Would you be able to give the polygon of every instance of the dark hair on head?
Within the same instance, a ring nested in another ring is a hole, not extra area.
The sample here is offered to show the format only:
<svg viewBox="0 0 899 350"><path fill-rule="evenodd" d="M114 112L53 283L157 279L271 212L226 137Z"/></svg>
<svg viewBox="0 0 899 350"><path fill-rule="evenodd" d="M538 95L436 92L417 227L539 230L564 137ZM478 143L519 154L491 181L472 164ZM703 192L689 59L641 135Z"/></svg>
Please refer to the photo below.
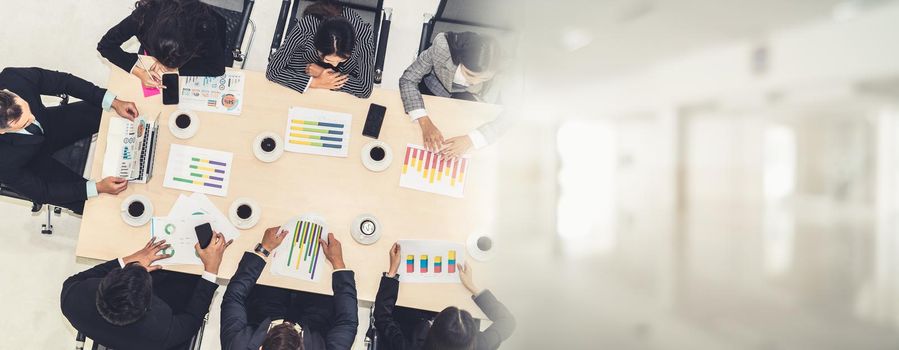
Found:
<svg viewBox="0 0 899 350"><path fill-rule="evenodd" d="M286 322L276 326L269 330L265 339L262 345L262 350L303 350L304 347L302 335L295 331L293 324Z"/></svg>
<svg viewBox="0 0 899 350"><path fill-rule="evenodd" d="M343 5L339 1L333 0L318 0L308 6L303 12L303 16L312 16L323 20L328 18L339 17L343 10Z"/></svg>
<svg viewBox="0 0 899 350"><path fill-rule="evenodd" d="M15 103L15 95L6 91L0 91L0 128L8 128L11 122L18 120L21 116L23 112L21 106Z"/></svg>
<svg viewBox="0 0 899 350"><path fill-rule="evenodd" d="M476 73L497 71L500 66L502 59L502 51L498 42L493 38L489 36L470 32L446 32L445 34L450 50L452 60L455 65L462 64L468 69Z"/></svg>
<svg viewBox="0 0 899 350"><path fill-rule="evenodd" d="M324 56L330 55L334 54L345 59L350 58L355 47L355 31L351 24L346 19L337 17L323 20L318 26L314 38L314 47Z"/></svg>
<svg viewBox="0 0 899 350"><path fill-rule="evenodd" d="M436 316L425 340L423 350L467 350L474 349L476 342L476 337L479 332L474 319L469 312L453 307L447 307Z"/></svg>
<svg viewBox="0 0 899 350"><path fill-rule="evenodd" d="M198 31L205 31L208 27L217 25L209 6L197 0L138 0L133 15L137 21L140 33L143 39L141 43L159 62L170 68L179 68L199 54L201 42L196 35ZM150 11L155 11L156 16L152 18L147 18Z"/></svg>
<svg viewBox="0 0 899 350"><path fill-rule="evenodd" d="M100 283L96 295L96 306L99 313L107 322L117 326L124 326L137 322L147 311L153 295L151 277L148 271L142 266L136 263L131 263L120 269L116 269L108 273Z"/></svg>

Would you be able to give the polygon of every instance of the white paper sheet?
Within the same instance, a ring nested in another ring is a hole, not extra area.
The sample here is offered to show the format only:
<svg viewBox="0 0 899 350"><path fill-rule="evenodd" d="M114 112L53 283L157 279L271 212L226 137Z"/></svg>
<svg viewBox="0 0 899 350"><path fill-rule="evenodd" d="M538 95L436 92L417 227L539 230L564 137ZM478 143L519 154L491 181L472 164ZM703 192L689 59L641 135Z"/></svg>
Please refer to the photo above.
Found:
<svg viewBox="0 0 899 350"><path fill-rule="evenodd" d="M180 77L179 108L198 111L221 113L232 115L240 115L242 111L244 92L245 77L243 72L234 72L228 71L225 75L217 77Z"/></svg>
<svg viewBox="0 0 899 350"><path fill-rule="evenodd" d="M230 181L233 156L232 153L181 145L171 144L163 186L169 188L220 196L227 196L228 185Z"/></svg>
<svg viewBox="0 0 899 350"><path fill-rule="evenodd" d="M351 130L352 117L350 114L296 107L289 109L287 125L285 132L285 150L292 152L341 157L347 157Z"/></svg>
<svg viewBox="0 0 899 350"><path fill-rule="evenodd" d="M458 243L434 240L401 240L397 243L401 246L401 263L398 272L400 276L400 281L404 283L461 283L459 275L459 266L463 264L465 255L464 246Z"/></svg>
<svg viewBox="0 0 899 350"><path fill-rule="evenodd" d="M302 216L284 225L281 229L290 232L278 248L273 252L271 272L274 274L310 281L317 281L320 277L326 264L319 238L327 238L328 231L323 219L312 216Z"/></svg>
<svg viewBox="0 0 899 350"><path fill-rule="evenodd" d="M424 147L408 143L404 156L400 179L400 186L406 188L459 198L463 198L464 187L467 174L469 172L470 156L466 155L455 160L447 159L433 152L427 151Z"/></svg>

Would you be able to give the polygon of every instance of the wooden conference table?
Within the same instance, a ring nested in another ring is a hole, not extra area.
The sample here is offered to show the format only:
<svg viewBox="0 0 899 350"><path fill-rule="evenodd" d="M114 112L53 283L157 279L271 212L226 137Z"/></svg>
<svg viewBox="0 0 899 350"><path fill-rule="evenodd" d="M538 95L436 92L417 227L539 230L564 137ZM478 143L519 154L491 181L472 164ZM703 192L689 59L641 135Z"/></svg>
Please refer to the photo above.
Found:
<svg viewBox="0 0 899 350"><path fill-rule="evenodd" d="M112 69L108 87L122 99L135 102L143 116L150 118L161 112L159 119L160 129L153 177L148 184L130 184L127 190L116 196L104 194L87 201L76 250L77 257L105 260L126 256L141 248L150 238L150 226L130 227L120 217L120 204L131 194L144 194L152 200L155 216L165 216L180 194L190 193L162 187L171 143L233 152L232 176L226 197L207 195L225 216L233 200L242 197L254 198L262 208L261 220L254 228L240 231L240 236L226 252L219 273L219 278L228 279L233 275L243 254L260 242L265 228L282 225L300 214L316 213L325 219L329 228L342 243L345 262L355 272L359 301L374 302L381 275L389 266L388 248L398 239L434 239L464 243L471 233L489 231L494 211L497 155L489 148L477 152L466 175L465 197L460 199L398 187L406 143L421 144L420 129L404 112L399 92L376 88L370 99L359 99L349 94L311 89L301 94L266 80L263 73L246 70L245 101L241 116L199 112L200 128L195 136L186 140L176 139L168 129L168 117L178 107L162 105L160 96L143 97L138 79L118 69ZM348 158L339 158L287 152L275 163L263 163L253 156L251 144L258 133L270 131L283 135L287 122L288 109L295 106L349 113L353 116ZM499 114L499 106L425 96L426 105L445 137L463 135ZM469 310L477 317L484 317L461 284L407 284L400 288L398 305L436 311L453 304ZM366 170L361 161L361 148L372 140L360 134L371 102L388 107L379 139L390 145L394 154L393 162L387 170L377 173ZM259 279L260 284L331 295L331 265L327 263L318 282L311 282L273 275L268 266ZM349 234L353 219L364 213L373 214L382 224L382 238L368 247L356 243ZM100 177L107 141L106 135L110 118L118 118L114 112L104 112L91 173L96 180ZM202 266L177 265L166 269L195 274L202 273ZM466 259L477 270L483 270L466 252Z"/></svg>

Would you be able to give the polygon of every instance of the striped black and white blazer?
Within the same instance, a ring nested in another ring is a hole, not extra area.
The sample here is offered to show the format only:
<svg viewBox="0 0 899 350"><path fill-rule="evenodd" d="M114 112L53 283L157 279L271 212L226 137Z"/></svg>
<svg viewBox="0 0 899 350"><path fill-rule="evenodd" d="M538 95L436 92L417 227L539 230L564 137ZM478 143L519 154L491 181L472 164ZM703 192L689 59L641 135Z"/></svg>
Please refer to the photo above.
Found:
<svg viewBox="0 0 899 350"><path fill-rule="evenodd" d="M307 65L321 61L321 58L314 46L314 36L321 20L313 16L302 16L279 48L272 56L268 64L266 75L267 79L302 93L307 89L311 78L305 71ZM345 7L342 12L342 17L346 18L354 29L356 41L351 57L337 66L338 71L349 76L343 87L339 90L363 98L367 98L372 94L375 54L375 47L371 25L367 23L354 11Z"/></svg>

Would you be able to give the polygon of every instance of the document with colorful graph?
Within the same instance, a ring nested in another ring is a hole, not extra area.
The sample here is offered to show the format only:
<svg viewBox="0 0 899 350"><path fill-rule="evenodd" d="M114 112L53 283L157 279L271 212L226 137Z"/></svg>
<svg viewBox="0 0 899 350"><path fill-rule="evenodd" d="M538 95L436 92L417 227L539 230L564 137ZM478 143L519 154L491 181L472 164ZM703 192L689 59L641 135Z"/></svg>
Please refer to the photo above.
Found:
<svg viewBox="0 0 899 350"><path fill-rule="evenodd" d="M197 76L181 77L180 83L179 108L198 111L221 113L233 115L240 115L242 110L245 78L244 72L234 71L229 71L218 77L203 77Z"/></svg>
<svg viewBox="0 0 899 350"><path fill-rule="evenodd" d="M400 186L421 191L444 195L453 197L462 198L464 189L466 174L469 170L468 165L471 157L467 155L454 159L447 159L418 145L408 144L405 152L400 181Z"/></svg>
<svg viewBox="0 0 899 350"><path fill-rule="evenodd" d="M275 249L271 271L275 274L310 281L317 281L320 276L320 267L324 262L324 254L319 240L328 234L323 219L313 216L302 216L281 227L282 230L287 230L288 234L279 247Z"/></svg>
<svg viewBox="0 0 899 350"><path fill-rule="evenodd" d="M400 281L406 283L461 283L459 275L459 266L464 263L464 248L462 244L447 241L427 240L401 240L397 242L401 248L401 264L399 269Z"/></svg>
<svg viewBox="0 0 899 350"><path fill-rule="evenodd" d="M285 150L292 152L341 157L347 157L352 118L350 114L296 107L289 109L287 127L285 133Z"/></svg>
<svg viewBox="0 0 899 350"><path fill-rule="evenodd" d="M171 144L163 187L226 197L231 175L233 153L175 144Z"/></svg>

